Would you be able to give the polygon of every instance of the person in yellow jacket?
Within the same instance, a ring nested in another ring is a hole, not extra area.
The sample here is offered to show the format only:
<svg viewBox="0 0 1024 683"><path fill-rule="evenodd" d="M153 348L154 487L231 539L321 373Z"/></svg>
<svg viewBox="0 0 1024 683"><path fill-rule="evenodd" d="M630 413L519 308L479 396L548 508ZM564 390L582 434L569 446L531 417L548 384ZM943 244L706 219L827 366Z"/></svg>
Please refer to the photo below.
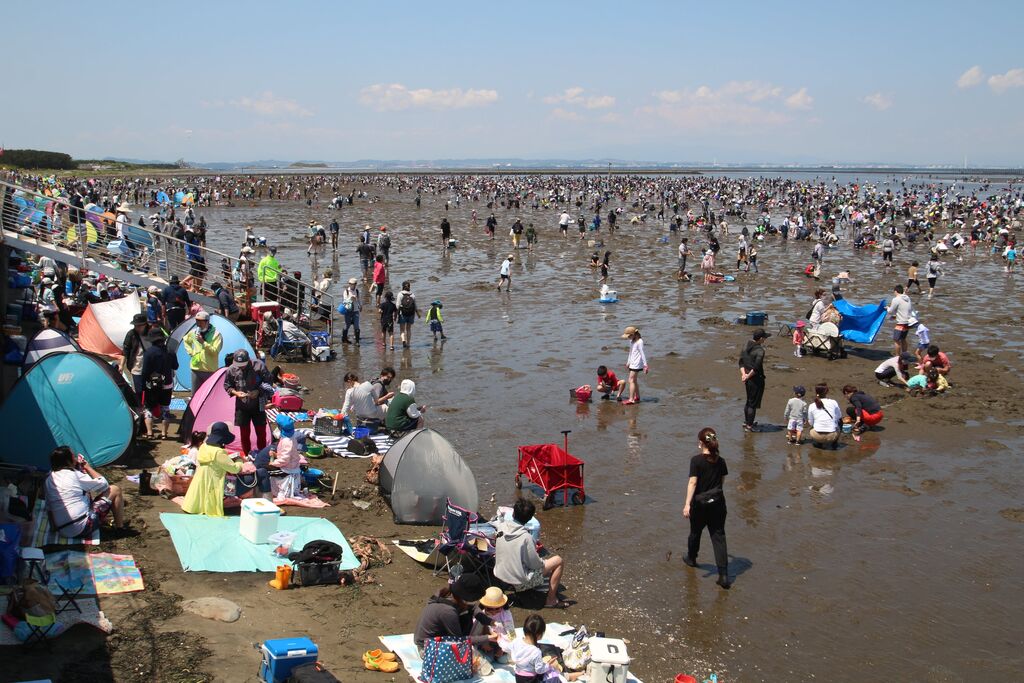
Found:
<svg viewBox="0 0 1024 683"><path fill-rule="evenodd" d="M194 394L210 376L217 370L220 365L219 355L223 347L223 339L221 333L210 324L210 313L201 310L196 316L196 325L185 336L183 342L190 359L191 379L191 389Z"/></svg>
<svg viewBox="0 0 1024 683"><path fill-rule="evenodd" d="M282 272L280 262L276 259L277 247L269 247L269 253L260 260L257 267L257 279L263 284L264 299L267 301L280 301L279 284L279 274Z"/></svg>
<svg viewBox="0 0 1024 683"><path fill-rule="evenodd" d="M217 422L212 425L211 430L198 452L198 466L181 507L188 514L202 514L213 517L224 517L223 503L226 473L238 474L243 468L243 461L233 461L225 447L235 439L225 422Z"/></svg>

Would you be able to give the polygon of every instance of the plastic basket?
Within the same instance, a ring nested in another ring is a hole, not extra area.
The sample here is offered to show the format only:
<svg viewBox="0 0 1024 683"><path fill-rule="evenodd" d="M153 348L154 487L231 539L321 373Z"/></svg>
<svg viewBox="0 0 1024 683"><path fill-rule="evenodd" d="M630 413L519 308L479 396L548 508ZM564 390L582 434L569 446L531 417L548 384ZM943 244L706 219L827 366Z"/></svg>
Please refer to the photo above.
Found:
<svg viewBox="0 0 1024 683"><path fill-rule="evenodd" d="M320 444L309 443L306 448L305 455L309 458L320 458L324 456L324 446Z"/></svg>
<svg viewBox="0 0 1024 683"><path fill-rule="evenodd" d="M343 422L332 417L323 416L314 420L314 436L318 435L331 436L341 436L343 433Z"/></svg>

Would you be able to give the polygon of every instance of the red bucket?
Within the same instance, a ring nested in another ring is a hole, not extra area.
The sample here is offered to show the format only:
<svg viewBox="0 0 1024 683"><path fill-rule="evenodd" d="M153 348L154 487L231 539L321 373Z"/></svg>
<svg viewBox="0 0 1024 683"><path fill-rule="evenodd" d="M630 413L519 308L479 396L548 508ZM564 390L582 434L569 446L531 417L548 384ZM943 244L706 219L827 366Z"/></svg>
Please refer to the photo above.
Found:
<svg viewBox="0 0 1024 683"><path fill-rule="evenodd" d="M679 673L675 678L675 683L698 683L698 680L692 676L685 674Z"/></svg>

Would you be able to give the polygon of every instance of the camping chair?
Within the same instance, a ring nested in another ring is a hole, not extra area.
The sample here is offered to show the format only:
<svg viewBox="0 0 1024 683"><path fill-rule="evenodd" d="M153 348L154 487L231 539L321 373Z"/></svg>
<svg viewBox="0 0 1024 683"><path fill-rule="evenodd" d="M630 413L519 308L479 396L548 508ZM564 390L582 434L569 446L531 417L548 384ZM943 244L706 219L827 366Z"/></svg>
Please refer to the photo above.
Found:
<svg viewBox="0 0 1024 683"><path fill-rule="evenodd" d="M293 341L289 341L285 339L283 329L283 319L278 319L277 336L270 348L270 356L276 360L278 356L283 354L286 360L290 358L293 359L296 355L301 358L305 343Z"/></svg>
<svg viewBox="0 0 1024 683"><path fill-rule="evenodd" d="M439 540L436 545L437 554L433 575L438 576L442 573L460 575L468 569L489 582L488 564L493 558L493 548L485 535L471 531L471 526L479 521L478 514L453 504L450 499L446 499L446 508ZM462 562L468 557L469 563Z"/></svg>
<svg viewBox="0 0 1024 683"><path fill-rule="evenodd" d="M838 327L832 323L823 323L816 328L808 332L802 347L812 354L816 355L820 352L827 356L830 361L838 357L845 357L846 354Z"/></svg>

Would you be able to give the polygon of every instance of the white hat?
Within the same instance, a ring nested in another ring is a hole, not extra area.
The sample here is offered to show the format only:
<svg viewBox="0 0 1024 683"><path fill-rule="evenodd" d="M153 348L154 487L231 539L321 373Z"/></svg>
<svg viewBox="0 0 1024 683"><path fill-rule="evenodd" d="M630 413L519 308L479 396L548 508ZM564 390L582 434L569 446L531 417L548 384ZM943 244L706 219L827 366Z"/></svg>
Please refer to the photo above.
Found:
<svg viewBox="0 0 1024 683"><path fill-rule="evenodd" d="M127 202L122 202L116 209L117 212L129 213L133 212Z"/></svg>
<svg viewBox="0 0 1024 683"><path fill-rule="evenodd" d="M403 379L400 385L400 393L406 394L413 398L416 388L414 381L410 379Z"/></svg>

